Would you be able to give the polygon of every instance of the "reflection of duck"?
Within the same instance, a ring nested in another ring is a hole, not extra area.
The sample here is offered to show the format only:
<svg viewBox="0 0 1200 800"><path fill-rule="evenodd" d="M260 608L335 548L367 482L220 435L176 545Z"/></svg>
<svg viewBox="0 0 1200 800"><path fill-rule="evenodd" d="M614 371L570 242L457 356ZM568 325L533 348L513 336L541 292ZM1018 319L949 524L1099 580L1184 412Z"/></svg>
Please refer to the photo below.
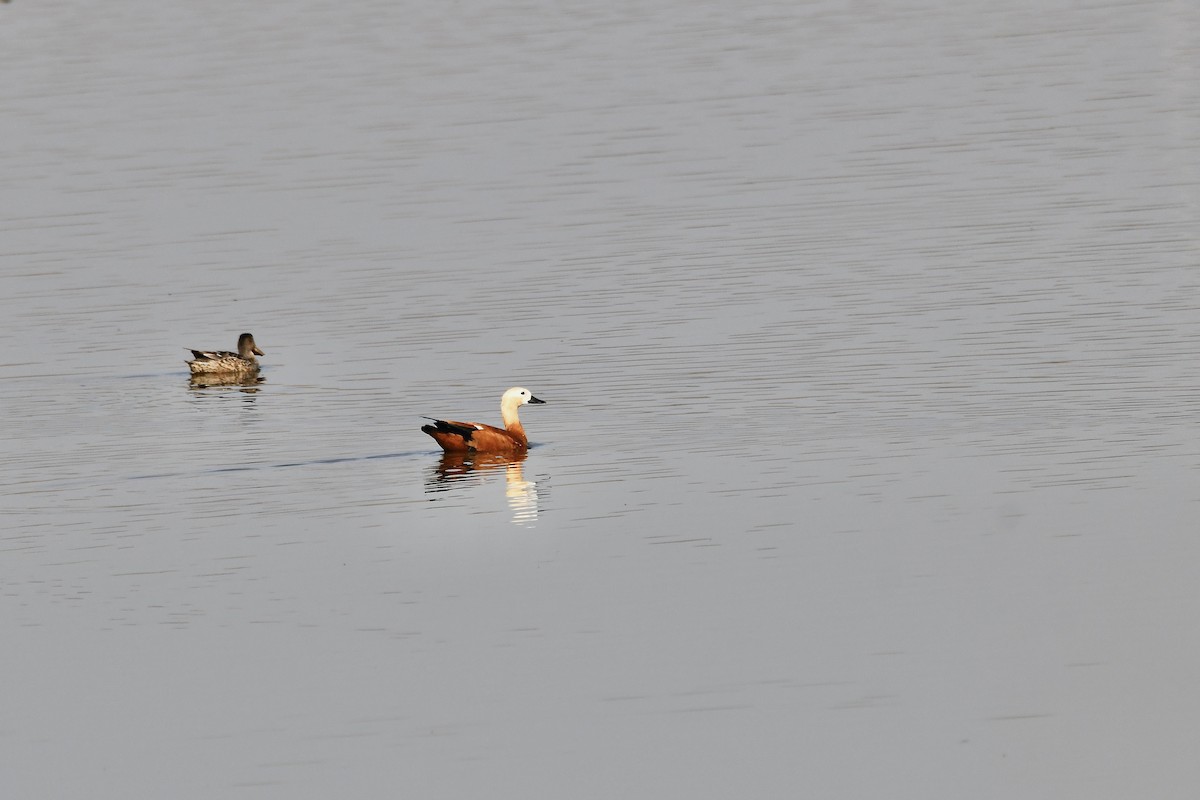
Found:
<svg viewBox="0 0 1200 800"><path fill-rule="evenodd" d="M503 470L505 474L507 502L512 512L514 524L529 525L536 521L538 514L538 495L535 481L525 479L523 472L523 463L527 456L526 451L509 455L483 453L445 452L434 472L432 480L427 483L426 492L443 492L468 483L481 485L485 480L484 473Z"/></svg>
<svg viewBox="0 0 1200 800"><path fill-rule="evenodd" d="M254 355L265 355L255 343L253 335L249 333L244 333L238 338L238 352L220 351L202 351L191 349L195 360L186 362L194 376L201 374L213 375L217 374L231 376L256 374L260 366Z"/></svg>
<svg viewBox="0 0 1200 800"><path fill-rule="evenodd" d="M198 373L191 376L189 381L191 388L202 387L234 386L251 387L256 387L266 380L256 373ZM247 388L242 391L255 392L258 388Z"/></svg>
<svg viewBox="0 0 1200 800"><path fill-rule="evenodd" d="M523 453L527 451L528 441L518 416L518 408L525 403L541 404L545 402L533 396L527 389L516 387L507 390L502 396L501 411L504 429L478 423L449 421L431 418L435 424L422 426L422 431L433 437L446 452L466 452L475 451L491 453Z"/></svg>

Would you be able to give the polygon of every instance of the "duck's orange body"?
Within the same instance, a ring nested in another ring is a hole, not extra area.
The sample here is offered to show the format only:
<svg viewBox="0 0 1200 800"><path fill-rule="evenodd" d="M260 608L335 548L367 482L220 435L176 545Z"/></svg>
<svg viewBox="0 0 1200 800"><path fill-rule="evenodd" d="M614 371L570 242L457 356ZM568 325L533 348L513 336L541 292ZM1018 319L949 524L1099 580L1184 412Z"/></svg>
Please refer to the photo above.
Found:
<svg viewBox="0 0 1200 800"><path fill-rule="evenodd" d="M422 431L429 435L447 452L524 453L528 447L528 440L517 413L519 406L527 403L542 404L546 402L534 397L528 390L516 386L502 395L501 410L504 429L479 423L432 419L434 424L422 426Z"/></svg>

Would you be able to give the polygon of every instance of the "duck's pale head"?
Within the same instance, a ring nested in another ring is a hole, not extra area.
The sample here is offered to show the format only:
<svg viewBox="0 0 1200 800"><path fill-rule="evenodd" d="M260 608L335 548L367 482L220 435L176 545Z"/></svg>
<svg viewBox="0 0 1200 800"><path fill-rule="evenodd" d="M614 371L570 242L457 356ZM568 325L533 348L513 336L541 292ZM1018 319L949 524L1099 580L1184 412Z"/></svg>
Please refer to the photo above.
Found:
<svg viewBox="0 0 1200 800"><path fill-rule="evenodd" d="M514 387L507 390L502 397L502 405L510 405L517 406L525 404L544 404L544 401L532 395L530 391L522 387Z"/></svg>

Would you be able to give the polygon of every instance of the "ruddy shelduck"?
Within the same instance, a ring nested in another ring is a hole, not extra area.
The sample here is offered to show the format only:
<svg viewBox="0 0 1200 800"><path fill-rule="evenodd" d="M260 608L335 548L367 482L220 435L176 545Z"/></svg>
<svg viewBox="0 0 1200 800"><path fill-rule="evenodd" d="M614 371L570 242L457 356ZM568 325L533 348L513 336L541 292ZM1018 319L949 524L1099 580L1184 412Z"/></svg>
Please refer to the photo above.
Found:
<svg viewBox="0 0 1200 800"><path fill-rule="evenodd" d="M518 416L519 406L526 404L545 404L528 390L520 387L509 388L501 397L501 412L504 429L478 423L441 420L429 417L435 424L422 426L422 431L431 436L447 452L524 453L528 447L528 440Z"/></svg>
<svg viewBox="0 0 1200 800"><path fill-rule="evenodd" d="M239 336L237 352L221 351L203 351L191 349L195 360L186 362L193 374L220 374L233 375L257 373L259 364L254 355L264 356L263 351L257 346L252 333L244 333Z"/></svg>

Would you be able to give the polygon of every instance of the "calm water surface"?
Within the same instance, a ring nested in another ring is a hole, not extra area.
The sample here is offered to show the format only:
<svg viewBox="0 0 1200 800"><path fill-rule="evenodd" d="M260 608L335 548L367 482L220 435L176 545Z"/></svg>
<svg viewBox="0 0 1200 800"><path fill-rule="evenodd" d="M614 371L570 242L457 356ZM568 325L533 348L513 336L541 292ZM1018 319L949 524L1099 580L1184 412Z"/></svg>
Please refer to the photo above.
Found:
<svg viewBox="0 0 1200 800"><path fill-rule="evenodd" d="M4 797L485 797L1191 798L1200 780L1192 745L1200 698L1196 625L1200 282L1200 10L1187 3L1047 4L1033 13L982 2L549 4L255 3L213 8L132 0L17 2L0 8L0 195L0 460L1 789ZM497 422L500 392L524 384L549 403L522 410L534 447L523 462L445 460L419 428L423 414ZM266 350L262 384L191 388L183 348L230 349L244 329Z"/></svg>

